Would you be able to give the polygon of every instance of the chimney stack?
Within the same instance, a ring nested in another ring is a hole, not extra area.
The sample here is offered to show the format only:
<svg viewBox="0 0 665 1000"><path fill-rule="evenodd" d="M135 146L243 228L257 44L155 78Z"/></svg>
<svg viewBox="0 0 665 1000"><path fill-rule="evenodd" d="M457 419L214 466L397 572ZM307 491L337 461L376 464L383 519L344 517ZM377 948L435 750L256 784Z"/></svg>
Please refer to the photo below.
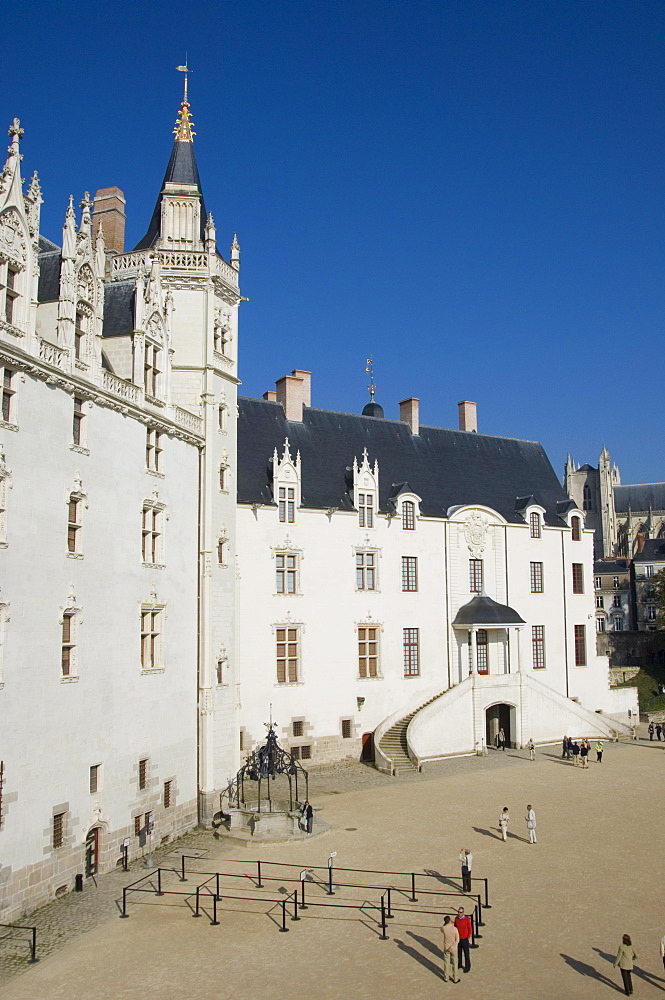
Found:
<svg viewBox="0 0 665 1000"><path fill-rule="evenodd" d="M463 431L472 432L477 432L477 422L476 403L471 401L461 401L458 403L459 423L459 429Z"/></svg>
<svg viewBox="0 0 665 1000"><path fill-rule="evenodd" d="M407 423L410 427L412 434L419 435L419 398L411 397L400 402L400 421Z"/></svg>
<svg viewBox="0 0 665 1000"><path fill-rule="evenodd" d="M303 370L293 370L292 375L283 377L276 382L276 401L282 404L285 413L286 419L301 422L303 415L303 406L311 406L311 373Z"/></svg>
<svg viewBox="0 0 665 1000"><path fill-rule="evenodd" d="M263 400L269 401L276 402L276 390L267 390L263 395Z"/></svg>
<svg viewBox="0 0 665 1000"><path fill-rule="evenodd" d="M125 226L126 216L124 209L126 204L123 192L116 186L97 190L93 203L92 230L93 238L96 238L101 221L103 226L104 240L106 250L121 255L124 251Z"/></svg>

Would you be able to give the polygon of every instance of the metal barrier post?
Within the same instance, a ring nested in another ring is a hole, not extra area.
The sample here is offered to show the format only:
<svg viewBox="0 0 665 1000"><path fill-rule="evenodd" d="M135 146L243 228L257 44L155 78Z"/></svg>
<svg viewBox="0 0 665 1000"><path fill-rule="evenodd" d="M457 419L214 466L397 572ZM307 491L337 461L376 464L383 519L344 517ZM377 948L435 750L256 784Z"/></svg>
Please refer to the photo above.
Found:
<svg viewBox="0 0 665 1000"><path fill-rule="evenodd" d="M123 894L122 913L120 914L121 918L127 918L128 916L126 909L126 897L127 889L123 887Z"/></svg>
<svg viewBox="0 0 665 1000"><path fill-rule="evenodd" d="M257 860L258 877L257 888L263 888L263 886L261 880L261 862Z"/></svg>
<svg viewBox="0 0 665 1000"><path fill-rule="evenodd" d="M381 937L383 940L387 939L386 928L386 917L384 897L382 895L381 900L381 922L382 932Z"/></svg>
<svg viewBox="0 0 665 1000"><path fill-rule="evenodd" d="M221 900L220 891L219 879L220 877L219 873L216 873L216 894L215 899L217 900Z"/></svg>
<svg viewBox="0 0 665 1000"><path fill-rule="evenodd" d="M477 898L476 908L477 910L477 927L484 926L484 922L482 919L482 908L481 897L479 893L476 898Z"/></svg>
<svg viewBox="0 0 665 1000"><path fill-rule="evenodd" d="M301 882L301 900L300 909L307 909L308 907L305 902L305 882L304 878Z"/></svg>
<svg viewBox="0 0 665 1000"><path fill-rule="evenodd" d="M329 862L329 868L328 887L327 894L330 895L334 894L332 886L333 886L333 867L331 862Z"/></svg>
<svg viewBox="0 0 665 1000"><path fill-rule="evenodd" d="M390 886L387 890L387 913L386 915L387 919L392 919L394 916L391 911L391 889Z"/></svg>
<svg viewBox="0 0 665 1000"><path fill-rule="evenodd" d="M298 915L298 895L296 890L293 894L294 907L294 911L292 919L295 921L302 919Z"/></svg>
<svg viewBox="0 0 665 1000"><path fill-rule="evenodd" d="M486 908L490 908L488 893L488 879L484 877L485 893L485 901L484 905Z"/></svg>
<svg viewBox="0 0 665 1000"><path fill-rule="evenodd" d="M288 932L289 928L286 925L286 900L282 900L281 904L282 908L282 927L280 928L280 932Z"/></svg>
<svg viewBox="0 0 665 1000"><path fill-rule="evenodd" d="M162 868L158 867L157 872L157 890L156 895L160 896L163 895L161 884L161 869Z"/></svg>
<svg viewBox="0 0 665 1000"><path fill-rule="evenodd" d="M210 923L213 925L217 925L220 923L217 919L217 904L218 896L214 894L213 899L213 919Z"/></svg>
<svg viewBox="0 0 665 1000"><path fill-rule="evenodd" d="M412 902L416 902L417 898L415 894L416 889L415 882L415 873L411 873L411 880L412 894L410 900Z"/></svg>
<svg viewBox="0 0 665 1000"><path fill-rule="evenodd" d="M185 856L184 853L181 857L181 881L187 881L187 879L185 873Z"/></svg>
<svg viewBox="0 0 665 1000"><path fill-rule="evenodd" d="M475 931L475 922L474 915L470 914L471 925L472 929L471 941L470 948L477 948L478 946L475 940L476 936Z"/></svg>
<svg viewBox="0 0 665 1000"><path fill-rule="evenodd" d="M195 913L192 915L195 917L200 917L199 907L200 901L200 886L197 885L196 890L196 906Z"/></svg>
<svg viewBox="0 0 665 1000"><path fill-rule="evenodd" d="M32 927L32 931L31 954L30 963L36 963L38 960L36 956L37 931L37 927Z"/></svg>

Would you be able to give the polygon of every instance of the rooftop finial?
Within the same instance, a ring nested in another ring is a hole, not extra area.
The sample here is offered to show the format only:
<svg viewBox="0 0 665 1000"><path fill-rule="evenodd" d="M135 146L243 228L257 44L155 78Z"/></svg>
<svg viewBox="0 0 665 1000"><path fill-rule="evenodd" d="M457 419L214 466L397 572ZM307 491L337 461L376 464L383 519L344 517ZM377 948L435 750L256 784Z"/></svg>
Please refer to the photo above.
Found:
<svg viewBox="0 0 665 1000"><path fill-rule="evenodd" d="M370 402L373 402L376 390L376 385L374 379L374 369L373 356L370 356L366 361L366 366L365 370L370 376L370 383L368 386L368 390L370 394Z"/></svg>
<svg viewBox="0 0 665 1000"><path fill-rule="evenodd" d="M176 141L193 143L193 137L196 133L193 131L190 116L188 97L188 73L190 72L186 60L185 64L176 67L176 70L185 73L184 90L184 94L183 98L173 132L174 132Z"/></svg>

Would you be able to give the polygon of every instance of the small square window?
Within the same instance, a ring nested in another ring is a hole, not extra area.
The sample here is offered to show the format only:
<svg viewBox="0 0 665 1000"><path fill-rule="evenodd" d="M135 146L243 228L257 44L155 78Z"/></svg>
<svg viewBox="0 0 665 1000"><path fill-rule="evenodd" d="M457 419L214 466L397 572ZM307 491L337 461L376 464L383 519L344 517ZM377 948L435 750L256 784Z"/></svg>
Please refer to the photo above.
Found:
<svg viewBox="0 0 665 1000"><path fill-rule="evenodd" d="M312 747L308 745L304 745L300 747L301 753L301 758L304 760L311 759L312 753Z"/></svg>
<svg viewBox="0 0 665 1000"><path fill-rule="evenodd" d="M303 720L297 720L292 723L293 736L298 738L303 736Z"/></svg>
<svg viewBox="0 0 665 1000"><path fill-rule="evenodd" d="M142 821L143 817L142 814L134 817L134 836L139 837L142 829Z"/></svg>
<svg viewBox="0 0 665 1000"><path fill-rule="evenodd" d="M65 813L58 813L53 816L52 827L52 847L55 849L62 847L64 842L64 827Z"/></svg>
<svg viewBox="0 0 665 1000"><path fill-rule="evenodd" d="M341 729L342 727L342 739L350 739L352 736L352 719L343 719Z"/></svg>
<svg viewBox="0 0 665 1000"><path fill-rule="evenodd" d="M97 764L98 765L92 765L89 770L89 790L91 794L97 793L100 789L101 765Z"/></svg>
<svg viewBox="0 0 665 1000"><path fill-rule="evenodd" d="M170 808L173 802L173 780L168 780L164 782L163 791L163 800L164 808L166 809Z"/></svg>

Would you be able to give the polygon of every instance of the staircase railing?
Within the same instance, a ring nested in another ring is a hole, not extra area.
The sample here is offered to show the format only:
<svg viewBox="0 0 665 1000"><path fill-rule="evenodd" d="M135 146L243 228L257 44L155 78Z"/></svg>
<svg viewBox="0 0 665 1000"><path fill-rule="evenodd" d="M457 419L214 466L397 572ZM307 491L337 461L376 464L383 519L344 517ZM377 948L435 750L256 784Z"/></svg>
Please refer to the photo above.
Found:
<svg viewBox="0 0 665 1000"><path fill-rule="evenodd" d="M380 741L389 729L412 712L417 711L433 698L443 693L439 684L437 687L420 693L413 703L398 709L380 723L374 733L375 767L384 773L392 775L394 771L393 763L380 748ZM409 758L413 760L409 752Z"/></svg>

